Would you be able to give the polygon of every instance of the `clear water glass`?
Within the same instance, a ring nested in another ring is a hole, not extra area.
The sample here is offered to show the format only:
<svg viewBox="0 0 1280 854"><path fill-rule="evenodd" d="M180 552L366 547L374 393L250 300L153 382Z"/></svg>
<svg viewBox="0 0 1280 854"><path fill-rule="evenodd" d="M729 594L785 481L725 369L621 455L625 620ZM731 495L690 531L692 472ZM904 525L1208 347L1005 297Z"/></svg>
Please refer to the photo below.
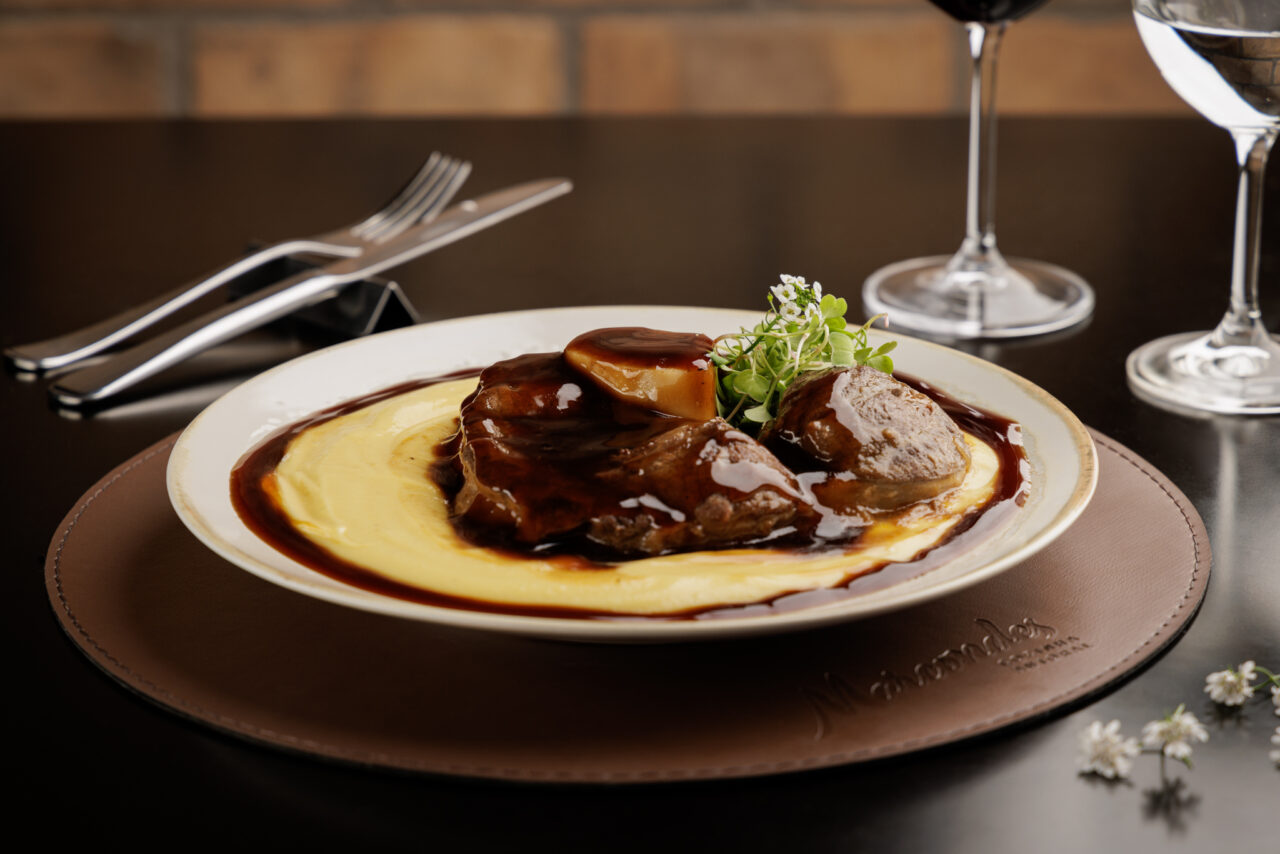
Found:
<svg viewBox="0 0 1280 854"><path fill-rule="evenodd" d="M1260 317L1258 284L1263 182L1267 159L1280 128L1280 0L1132 0L1135 21L1144 44L1167 82L1192 107L1232 135L1237 156L1238 178L1229 301L1225 316L1214 330L1170 335L1145 344L1129 355L1125 369L1131 387L1140 397L1168 408L1231 414L1280 414L1280 339L1268 333Z"/></svg>

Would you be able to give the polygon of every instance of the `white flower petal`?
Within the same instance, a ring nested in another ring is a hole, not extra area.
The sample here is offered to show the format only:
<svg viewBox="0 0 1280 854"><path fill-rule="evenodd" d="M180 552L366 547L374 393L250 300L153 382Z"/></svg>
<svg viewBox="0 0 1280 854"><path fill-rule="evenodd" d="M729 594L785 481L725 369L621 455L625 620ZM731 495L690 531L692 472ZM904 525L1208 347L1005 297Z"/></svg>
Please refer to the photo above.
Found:
<svg viewBox="0 0 1280 854"><path fill-rule="evenodd" d="M1105 725L1095 720L1081 733L1079 766L1082 773L1096 773L1108 779L1127 777L1132 767L1132 759L1139 754L1141 748L1135 738L1122 738L1119 733L1120 722L1114 720Z"/></svg>
<svg viewBox="0 0 1280 854"><path fill-rule="evenodd" d="M1206 677L1206 683L1204 691L1209 694L1213 701L1224 705L1235 706L1241 705L1253 695L1254 686L1249 684L1249 679L1245 678L1243 670L1248 664L1248 672L1252 673L1253 662L1246 662L1241 671L1224 670L1213 673Z"/></svg>
<svg viewBox="0 0 1280 854"><path fill-rule="evenodd" d="M771 291L778 300L783 303L794 301L797 296L796 288L790 283L772 286Z"/></svg>
<svg viewBox="0 0 1280 854"><path fill-rule="evenodd" d="M1164 755L1180 760L1187 760L1193 751L1189 741L1208 741L1208 732L1193 714L1185 711L1182 705L1177 710L1163 719L1147 723L1143 728L1142 742L1145 747L1161 749Z"/></svg>

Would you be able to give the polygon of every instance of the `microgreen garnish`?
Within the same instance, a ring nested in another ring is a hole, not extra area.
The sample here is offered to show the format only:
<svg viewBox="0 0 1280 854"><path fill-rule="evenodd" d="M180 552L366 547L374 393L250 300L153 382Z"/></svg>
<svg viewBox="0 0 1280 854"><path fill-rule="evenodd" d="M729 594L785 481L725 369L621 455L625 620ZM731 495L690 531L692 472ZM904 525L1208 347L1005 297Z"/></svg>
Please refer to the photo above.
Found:
<svg viewBox="0 0 1280 854"><path fill-rule="evenodd" d="M867 330L876 317L855 329L849 329L844 316L848 308L845 299L823 294L820 282L807 283L804 278L782 274L780 284L772 286L768 297L769 308L763 320L752 329L718 337L709 356L718 370L717 410L730 424L753 431L776 415L778 403L784 391L803 373L838 366L866 365L889 374L894 369L890 354L897 342L887 342L873 349L867 342Z"/></svg>

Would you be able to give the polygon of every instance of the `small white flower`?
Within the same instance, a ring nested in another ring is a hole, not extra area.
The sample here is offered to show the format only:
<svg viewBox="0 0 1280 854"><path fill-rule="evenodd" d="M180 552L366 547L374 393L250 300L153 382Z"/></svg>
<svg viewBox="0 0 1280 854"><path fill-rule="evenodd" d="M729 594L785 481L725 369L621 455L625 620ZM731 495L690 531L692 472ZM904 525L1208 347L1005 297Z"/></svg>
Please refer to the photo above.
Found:
<svg viewBox="0 0 1280 854"><path fill-rule="evenodd" d="M804 312L805 317L811 318L820 316L821 312L819 306L815 303L811 302L805 305Z"/></svg>
<svg viewBox="0 0 1280 854"><path fill-rule="evenodd" d="M1105 725L1096 720L1081 733L1079 767L1081 773L1096 773L1108 779L1126 778L1132 767L1132 761L1140 752L1140 746L1135 738L1122 738L1119 732L1120 723L1117 719Z"/></svg>
<svg viewBox="0 0 1280 854"><path fill-rule="evenodd" d="M1280 749L1270 751L1270 759L1278 766L1280 766ZM1280 748L1280 727L1277 727L1276 732L1271 737L1271 743L1279 748Z"/></svg>
<svg viewBox="0 0 1280 854"><path fill-rule="evenodd" d="M1237 670L1227 670L1211 673L1206 678L1204 691L1210 695L1211 699L1215 702L1230 706L1243 705L1253 694L1254 686L1250 684L1255 677L1255 662L1247 661L1238 666Z"/></svg>
<svg viewBox="0 0 1280 854"><path fill-rule="evenodd" d="M811 285L811 290L814 298L820 300L823 294L821 283L816 281Z"/></svg>
<svg viewBox="0 0 1280 854"><path fill-rule="evenodd" d="M798 294L794 285L788 283L786 284L772 286L771 290L774 295L781 303L785 304L795 300Z"/></svg>
<svg viewBox="0 0 1280 854"><path fill-rule="evenodd" d="M1149 722L1143 727L1142 742L1146 748L1160 748L1165 756L1186 762L1192 753L1191 741L1206 742L1209 738L1207 730L1192 713L1184 711L1185 707L1180 705L1176 710L1164 719Z"/></svg>
<svg viewBox="0 0 1280 854"><path fill-rule="evenodd" d="M803 316L803 312L799 305L794 302L784 302L779 312L783 319L790 322L794 322L799 320Z"/></svg>

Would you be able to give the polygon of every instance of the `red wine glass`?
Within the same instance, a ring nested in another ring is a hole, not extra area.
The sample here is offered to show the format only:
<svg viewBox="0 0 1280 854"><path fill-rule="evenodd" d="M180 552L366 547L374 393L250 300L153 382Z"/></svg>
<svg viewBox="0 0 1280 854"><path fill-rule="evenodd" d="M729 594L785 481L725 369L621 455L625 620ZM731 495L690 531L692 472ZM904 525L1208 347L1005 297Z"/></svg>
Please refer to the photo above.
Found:
<svg viewBox="0 0 1280 854"><path fill-rule="evenodd" d="M1095 304L1092 289L1081 277L1061 267L1037 261L1004 257L997 247L994 226L994 175L996 126L994 106L997 52L1008 22L1030 12L1046 0L930 0L963 23L967 34L971 66L966 234L960 249L954 255L917 258L892 264L873 273L863 285L863 301L868 314L884 314L892 326L950 339L1005 338L1045 333L1070 327L1088 318Z"/></svg>

